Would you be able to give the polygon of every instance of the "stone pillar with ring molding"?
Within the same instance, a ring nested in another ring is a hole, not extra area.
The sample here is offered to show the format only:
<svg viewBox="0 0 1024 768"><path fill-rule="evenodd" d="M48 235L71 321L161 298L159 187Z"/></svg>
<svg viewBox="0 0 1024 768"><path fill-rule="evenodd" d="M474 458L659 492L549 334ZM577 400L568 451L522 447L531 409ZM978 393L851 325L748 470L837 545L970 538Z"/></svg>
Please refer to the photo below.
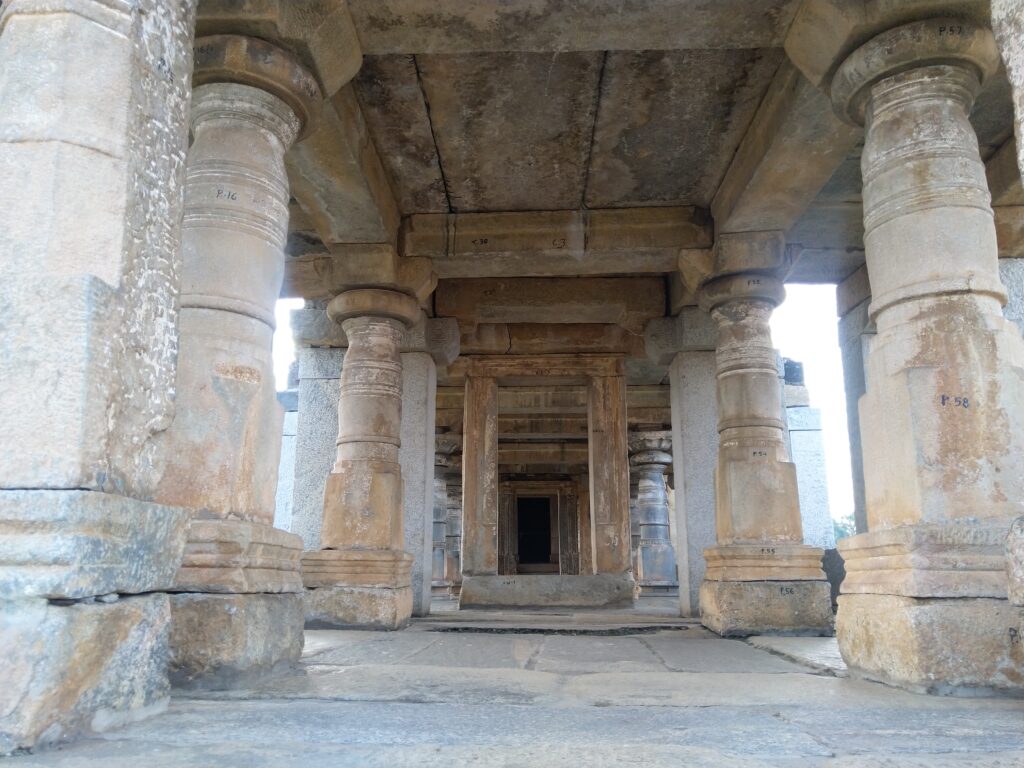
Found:
<svg viewBox="0 0 1024 768"><path fill-rule="evenodd" d="M715 476L717 545L704 551L708 566L700 592L701 619L705 626L726 637L779 632L790 634L832 634L832 614L829 587L821 566L822 550L803 544L795 468L786 448L777 360L768 325L772 311L784 298L783 282L769 273L748 273L720 276L703 284L699 296L701 306L708 311L717 327L716 365L719 447ZM750 238L750 247L775 249L781 257L782 237Z"/></svg>
<svg viewBox="0 0 1024 768"><path fill-rule="evenodd" d="M984 167L969 114L981 84L999 68L999 56L991 30L959 19L936 18L890 29L865 43L842 62L831 82L831 96L837 115L866 129L862 160L866 263L872 291L869 313L877 328L866 357L866 393L859 402L868 531L839 542L847 573L839 599L836 634L846 663L860 674L919 690L1021 688L1024 645L1014 641L1020 628L1020 611L1009 604L1003 545L1011 523L1024 506L1024 348L1019 330L1000 313L1006 294L999 279L996 234Z"/></svg>
<svg viewBox="0 0 1024 768"><path fill-rule="evenodd" d="M341 324L349 343L341 375L336 462L326 483L320 551L307 553L302 560L307 622L325 626L355 626L396 630L408 623L412 609L411 572L412 556L403 551L402 477L399 456L401 413L401 361L399 350L405 331L422 315L416 298L396 290L366 288L343 291L326 308L331 319Z"/></svg>
<svg viewBox="0 0 1024 768"><path fill-rule="evenodd" d="M678 588L675 550L671 538L666 473L672 464L671 432L643 432L631 434L629 440L631 474L636 476L638 487L636 505L636 514L639 534L636 555L638 584L642 592L670 591Z"/></svg>
<svg viewBox="0 0 1024 768"><path fill-rule="evenodd" d="M283 155L313 124L322 97L316 79L288 52L264 40L224 34L196 40L191 123L193 141L187 159L182 244L183 257L175 417L160 441L166 467L156 493L160 501L193 511L184 558L173 589L171 671L174 682L192 686L297 660L302 648L301 538L272 527L283 414L276 397L272 353L276 303L283 280L290 194ZM233 650L253 647L245 640L254 634L272 638L256 652ZM238 638L227 643L225 633Z"/></svg>

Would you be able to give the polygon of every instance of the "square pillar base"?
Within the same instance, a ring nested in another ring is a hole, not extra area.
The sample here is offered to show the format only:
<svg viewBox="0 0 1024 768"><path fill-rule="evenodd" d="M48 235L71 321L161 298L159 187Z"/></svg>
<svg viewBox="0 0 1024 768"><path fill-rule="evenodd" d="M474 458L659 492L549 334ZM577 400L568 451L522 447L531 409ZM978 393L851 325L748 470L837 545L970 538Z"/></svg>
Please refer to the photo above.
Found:
<svg viewBox="0 0 1024 768"><path fill-rule="evenodd" d="M42 599L0 601L0 682L0 756L21 749L53 744L85 734L112 729L164 711L169 701L169 685L167 676L169 604L164 593L117 599L112 602L83 602L59 606Z"/></svg>
<svg viewBox="0 0 1024 768"><path fill-rule="evenodd" d="M917 692L937 693L974 692L1024 692L1024 640L1021 635L1024 609L1011 605L1007 600L992 598L922 598L877 594L840 594L836 630L840 651L852 673Z"/></svg>
<svg viewBox="0 0 1024 768"><path fill-rule="evenodd" d="M232 687L298 661L303 647L304 608L301 594L225 594L181 593L171 595L170 678L173 686L191 689L220 690Z"/></svg>
<svg viewBox="0 0 1024 768"><path fill-rule="evenodd" d="M408 625L412 614L413 597L411 586L394 587L372 586L333 585L305 590L304 597L306 628L360 628L390 630L400 629Z"/></svg>
<svg viewBox="0 0 1024 768"><path fill-rule="evenodd" d="M724 637L743 637L763 634L786 635L828 636L833 635L833 617L831 603L830 585L824 580L754 581L717 581L705 580L700 587L700 608L702 625Z"/></svg>

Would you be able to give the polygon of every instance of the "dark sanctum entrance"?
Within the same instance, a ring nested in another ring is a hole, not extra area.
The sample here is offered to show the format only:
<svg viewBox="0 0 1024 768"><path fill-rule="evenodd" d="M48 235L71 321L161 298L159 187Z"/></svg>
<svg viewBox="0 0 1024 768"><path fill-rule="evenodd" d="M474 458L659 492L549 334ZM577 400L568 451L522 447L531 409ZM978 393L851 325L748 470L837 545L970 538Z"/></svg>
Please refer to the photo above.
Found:
<svg viewBox="0 0 1024 768"><path fill-rule="evenodd" d="M530 497L524 496L516 498L518 555L519 572L538 570L534 568L523 568L523 566L552 566L552 497Z"/></svg>

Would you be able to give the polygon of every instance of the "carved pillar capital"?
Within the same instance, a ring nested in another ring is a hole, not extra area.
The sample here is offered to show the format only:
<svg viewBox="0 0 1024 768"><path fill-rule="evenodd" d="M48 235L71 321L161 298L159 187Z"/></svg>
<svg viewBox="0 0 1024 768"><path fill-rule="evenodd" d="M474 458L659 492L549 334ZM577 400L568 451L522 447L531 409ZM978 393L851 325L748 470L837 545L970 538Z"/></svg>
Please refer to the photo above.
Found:
<svg viewBox="0 0 1024 768"><path fill-rule="evenodd" d="M257 38L235 35L214 35L196 39L193 81L197 94L208 84L233 83L257 89L275 97L286 105L297 120L296 135L302 137L308 135L315 123L322 101L322 94L315 78L291 53L268 42Z"/></svg>
<svg viewBox="0 0 1024 768"><path fill-rule="evenodd" d="M876 87L888 78L904 75L903 81L916 81L923 92L930 89L949 90L963 100L968 112L980 83L998 70L1000 59L993 34L988 28L962 19L935 18L900 26L881 33L859 47L842 62L831 82L831 97L835 111L843 120L858 125L865 125L872 99L890 92L888 86Z"/></svg>
<svg viewBox="0 0 1024 768"><path fill-rule="evenodd" d="M364 321L369 318L395 321L403 330L413 325L421 315L420 307L414 298L404 293L392 290L373 288L362 288L343 292L330 301L327 307L328 316L334 321L343 325L347 335L351 321L356 320Z"/></svg>

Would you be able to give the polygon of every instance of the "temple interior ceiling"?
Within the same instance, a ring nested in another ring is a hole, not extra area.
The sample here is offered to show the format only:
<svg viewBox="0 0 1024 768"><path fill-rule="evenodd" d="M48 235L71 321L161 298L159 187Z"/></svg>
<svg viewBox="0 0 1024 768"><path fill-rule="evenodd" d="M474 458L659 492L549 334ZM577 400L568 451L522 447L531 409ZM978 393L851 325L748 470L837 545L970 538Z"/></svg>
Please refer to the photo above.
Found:
<svg viewBox="0 0 1024 768"><path fill-rule="evenodd" d="M710 247L715 232L781 230L791 248L790 282L839 283L864 265L859 133L841 127L814 76L815 60L791 61L799 0L572 0L429 2L425 0L349 0L348 6L362 52L362 66L354 80L331 97L319 132L290 153L289 170L293 191L288 294L316 298L316 271L297 261L325 255L338 245L389 242L405 255L430 257L440 280L467 279L671 275L679 258ZM1014 153L999 151L1012 142L1012 101L1004 71L985 83L971 115L985 163L995 167ZM1017 239L1023 192L1017 175L993 194L1000 239ZM600 230L594 215L617 211L621 218ZM657 230L641 211L665 211ZM675 310L681 301L668 288L665 299ZM634 233L658 231L643 243Z"/></svg>

